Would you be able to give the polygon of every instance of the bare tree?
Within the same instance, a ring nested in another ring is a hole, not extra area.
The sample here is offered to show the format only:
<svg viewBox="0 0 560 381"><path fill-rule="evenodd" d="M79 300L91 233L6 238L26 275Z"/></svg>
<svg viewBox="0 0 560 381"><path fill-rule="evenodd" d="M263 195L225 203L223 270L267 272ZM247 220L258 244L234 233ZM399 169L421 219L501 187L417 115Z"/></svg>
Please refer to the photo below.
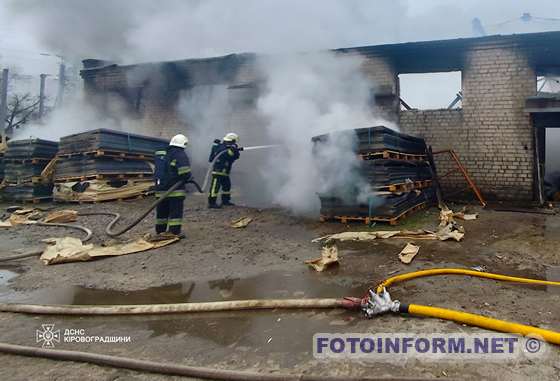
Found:
<svg viewBox="0 0 560 381"><path fill-rule="evenodd" d="M11 134L16 129L24 125L36 116L40 102L39 97L32 96L29 92L25 94L15 94L10 97L8 104L8 108L6 118L6 130L7 134Z"/></svg>

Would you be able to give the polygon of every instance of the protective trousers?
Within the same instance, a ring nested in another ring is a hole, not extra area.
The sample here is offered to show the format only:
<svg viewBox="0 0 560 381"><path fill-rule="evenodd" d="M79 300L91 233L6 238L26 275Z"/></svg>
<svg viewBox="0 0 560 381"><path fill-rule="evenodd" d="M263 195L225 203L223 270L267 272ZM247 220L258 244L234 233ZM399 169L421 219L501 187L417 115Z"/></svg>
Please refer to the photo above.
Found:
<svg viewBox="0 0 560 381"><path fill-rule="evenodd" d="M167 197L157 206L156 213L156 233L162 233L167 231L173 234L177 235L181 234L184 201L184 197Z"/></svg>
<svg viewBox="0 0 560 381"><path fill-rule="evenodd" d="M229 203L231 199L231 181L229 175L217 174L213 174L210 189L208 200L209 205L215 205L218 196L221 189L222 199L222 203Z"/></svg>

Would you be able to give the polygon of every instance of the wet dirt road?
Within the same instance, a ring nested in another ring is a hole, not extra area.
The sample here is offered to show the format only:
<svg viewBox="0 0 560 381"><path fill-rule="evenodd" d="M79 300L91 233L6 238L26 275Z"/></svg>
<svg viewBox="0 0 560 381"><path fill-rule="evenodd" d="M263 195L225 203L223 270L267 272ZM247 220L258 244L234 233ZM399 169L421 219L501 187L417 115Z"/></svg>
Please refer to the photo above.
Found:
<svg viewBox="0 0 560 381"><path fill-rule="evenodd" d="M308 269L302 261L319 256L319 247L310 240L325 234L349 230L368 230L362 225L343 225L293 217L280 210L261 210L239 207L216 211L207 211L201 196L191 196L185 211L188 238L175 245L148 252L84 263L44 266L35 258L0 265L0 301L7 302L86 304L131 304L185 302L263 298L362 296L368 288L393 273L436 267L462 267L483 266L489 271L507 274L560 280L560 217L483 211L479 220L463 222L467 234L463 243L418 241L421 250L410 266L399 263L397 255L407 241L389 240L365 243L340 244L340 265L320 274ZM368 320L353 311L270 311L180 315L122 317L71 317L0 314L0 341L36 346L36 330L41 330L43 324L54 324L57 330L82 329L89 335L130 337L130 343L57 343L55 348L80 350L138 358L244 370L343 375L418 377L445 379L560 379L559 350L550 346L547 356L509 361L450 361L430 362L411 359L397 362L320 361L313 358L312 339L315 333L362 333L401 332L428 333L472 333L485 331L439 320L392 316ZM392 295L402 301L452 308L560 331L560 290L538 286L524 286L460 277L442 276L416 280L391 287ZM146 380L175 378L90 365L1 355L0 379L42 380L69 379ZM2 256L14 249L35 246L44 237L80 234L71 231L33 226L0 231ZM151 201L143 201L77 206L79 210L114 210L125 213L128 221ZM406 229L433 228L437 223L437 210L419 213L405 223ZM103 217L84 217L79 221L96 231L95 244L106 240L102 232L108 220ZM229 228L231 220L244 216L254 217L254 221L245 229ZM151 229L150 220L128 234L128 239ZM374 229L388 229L383 224Z"/></svg>

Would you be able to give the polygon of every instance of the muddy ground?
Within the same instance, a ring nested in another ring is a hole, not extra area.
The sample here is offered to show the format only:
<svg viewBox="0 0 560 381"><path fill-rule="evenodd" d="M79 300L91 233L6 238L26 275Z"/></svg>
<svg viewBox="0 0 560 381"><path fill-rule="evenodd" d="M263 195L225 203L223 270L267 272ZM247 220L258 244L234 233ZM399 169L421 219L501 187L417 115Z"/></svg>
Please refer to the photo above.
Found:
<svg viewBox="0 0 560 381"><path fill-rule="evenodd" d="M344 225L294 217L282 210L259 210L240 206L221 210L206 210L203 196L191 195L185 209L186 239L176 244L153 251L81 263L44 266L35 258L0 264L0 302L86 304L119 304L185 302L261 298L362 296L367 288L394 273L437 267L464 267L483 266L489 271L514 275L560 280L560 216L500 212L470 208L480 213L479 220L462 222L467 233L464 242L419 241L420 252L410 265L401 264L396 257L407 241L394 239L365 243L340 244L340 265L322 273L316 273L303 264L304 260L319 256L320 248L311 239L326 234L349 230L368 230L364 225ZM130 335L131 343L57 343L56 348L86 351L185 364L264 372L383 377L414 377L446 379L560 380L559 348L548 346L546 355L505 360L487 358L467 361L451 358L438 361L430 361L400 358L396 361L315 360L313 356L312 338L315 333L483 333L483 330L440 320L386 315L369 321L356 312L334 311L268 311L183 315L121 317L79 317L35 316L0 313L0 342L37 346L36 331L43 324L54 324L57 329L84 329L88 335ZM539 286L523 286L455 276L444 276L411 281L391 288L393 296L403 301L452 308L560 331L560 290ZM1 355L0 380L163 380L171 377L83 364ZM58 228L22 226L0 231L1 255L8 255L16 249L37 246L42 238L80 234ZM128 222L152 201L147 200L75 206L78 211L118 210ZM419 212L404 223L405 228L434 228L437 224L437 209ZM106 240L103 231L108 221L107 217L81 217L79 222L93 229L97 245ZM246 229L232 229L230 221L243 215L255 219ZM151 230L152 216L124 238L130 238ZM388 229L384 224L372 229Z"/></svg>

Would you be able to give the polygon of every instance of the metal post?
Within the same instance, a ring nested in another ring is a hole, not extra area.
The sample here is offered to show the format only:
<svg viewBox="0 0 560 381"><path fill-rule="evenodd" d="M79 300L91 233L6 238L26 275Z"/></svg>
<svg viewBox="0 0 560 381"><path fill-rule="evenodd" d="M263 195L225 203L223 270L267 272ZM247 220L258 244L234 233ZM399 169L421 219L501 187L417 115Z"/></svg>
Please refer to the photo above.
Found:
<svg viewBox="0 0 560 381"><path fill-rule="evenodd" d="M1 143L6 143L5 136L6 133L5 128L5 121L7 114L7 99L8 83L8 79L9 69L3 69L2 74L2 78L0 94L0 125Z"/></svg>
<svg viewBox="0 0 560 381"><path fill-rule="evenodd" d="M42 119L44 115L44 111L45 91L45 86L46 74L40 74L40 83L39 104L39 120L43 120Z"/></svg>
<svg viewBox="0 0 560 381"><path fill-rule="evenodd" d="M61 58L61 61L59 69L59 79L58 92L56 102L57 107L61 107L63 103L63 98L65 83L65 65Z"/></svg>

